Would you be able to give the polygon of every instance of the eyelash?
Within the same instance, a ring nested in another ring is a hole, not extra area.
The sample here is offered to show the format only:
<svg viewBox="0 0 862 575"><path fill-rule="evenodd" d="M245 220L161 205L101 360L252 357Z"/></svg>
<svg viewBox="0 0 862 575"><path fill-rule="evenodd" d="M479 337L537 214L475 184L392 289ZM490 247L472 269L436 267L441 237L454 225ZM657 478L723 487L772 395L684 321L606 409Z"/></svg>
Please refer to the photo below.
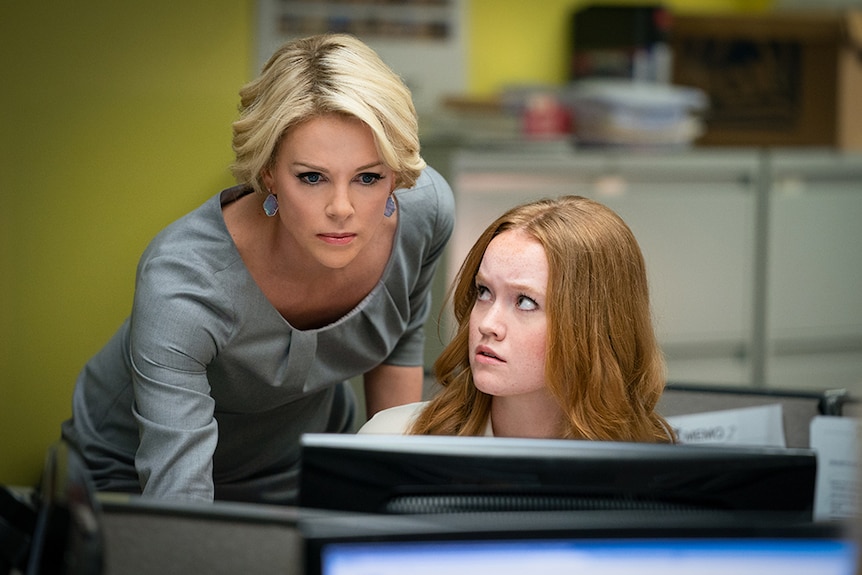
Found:
<svg viewBox="0 0 862 575"><path fill-rule="evenodd" d="M527 312L535 311L539 309L538 303L532 298L526 295L520 294L517 299L517 304L520 310L522 306L525 301L530 303L530 309L522 309L522 311L529 311Z"/></svg>
<svg viewBox="0 0 862 575"><path fill-rule="evenodd" d="M518 308L522 305L524 301L528 301L533 307L532 309L523 311L536 311L539 307L538 302L532 298L524 294L518 294L516 299ZM480 284L476 284L476 299L479 300L483 294L491 292L486 286Z"/></svg>
<svg viewBox="0 0 862 575"><path fill-rule="evenodd" d="M321 174L314 172L308 172L304 173L297 174L297 178L303 183L311 185L315 185L319 183L319 179L323 179L322 178ZM320 178L316 181L312 182L307 180L310 178Z"/></svg>
<svg viewBox="0 0 862 575"><path fill-rule="evenodd" d="M371 186L383 180L385 176L382 174L369 172L359 174L356 178L362 186ZM296 177L303 183L310 185L317 185L324 181L323 175L317 172L305 172L296 175ZM364 179L371 177L371 181L363 181ZM316 178L316 181L309 181L310 178Z"/></svg>
<svg viewBox="0 0 862 575"><path fill-rule="evenodd" d="M360 182L370 186L384 179L384 175L377 173L373 173L369 172L367 173L363 173L358 176ZM366 183L361 181L367 177L371 177L372 181Z"/></svg>

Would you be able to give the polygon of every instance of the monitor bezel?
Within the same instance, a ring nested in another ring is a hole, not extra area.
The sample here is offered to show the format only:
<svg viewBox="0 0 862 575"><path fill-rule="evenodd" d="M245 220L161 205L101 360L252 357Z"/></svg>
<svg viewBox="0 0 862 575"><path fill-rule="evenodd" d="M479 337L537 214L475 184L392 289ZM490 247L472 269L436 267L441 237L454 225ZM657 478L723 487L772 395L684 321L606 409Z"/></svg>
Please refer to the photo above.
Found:
<svg viewBox="0 0 862 575"><path fill-rule="evenodd" d="M817 461L815 452L809 449L741 446L692 445L487 437L307 434L302 437L299 506L365 513L394 513L417 514L433 512L420 506L425 496L435 497L470 494L483 498L535 493L540 497L584 495L586 504L574 499L569 509L590 510L589 504L606 505L591 509L642 511L681 511L776 512L791 520L812 520ZM398 496L401 504L411 497L419 497L420 505L395 510L392 500ZM486 511L492 508L450 508L441 512ZM739 483L753 478L759 482L758 489ZM542 510L529 503L521 511ZM576 474L578 481L567 479Z"/></svg>

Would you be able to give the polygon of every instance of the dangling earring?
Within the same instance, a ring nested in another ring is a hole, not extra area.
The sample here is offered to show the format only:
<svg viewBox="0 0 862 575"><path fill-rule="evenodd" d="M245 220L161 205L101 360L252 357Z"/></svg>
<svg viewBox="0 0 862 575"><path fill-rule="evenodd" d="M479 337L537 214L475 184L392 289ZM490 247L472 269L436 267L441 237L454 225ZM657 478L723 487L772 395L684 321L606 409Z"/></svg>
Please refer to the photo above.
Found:
<svg viewBox="0 0 862 575"><path fill-rule="evenodd" d="M391 193L387 198L384 212L384 216L388 218L392 216L396 209L396 205L393 198Z"/></svg>
<svg viewBox="0 0 862 575"><path fill-rule="evenodd" d="M274 194L270 192L263 202L263 209L265 213L268 217L273 217L278 211L279 207L277 198Z"/></svg>

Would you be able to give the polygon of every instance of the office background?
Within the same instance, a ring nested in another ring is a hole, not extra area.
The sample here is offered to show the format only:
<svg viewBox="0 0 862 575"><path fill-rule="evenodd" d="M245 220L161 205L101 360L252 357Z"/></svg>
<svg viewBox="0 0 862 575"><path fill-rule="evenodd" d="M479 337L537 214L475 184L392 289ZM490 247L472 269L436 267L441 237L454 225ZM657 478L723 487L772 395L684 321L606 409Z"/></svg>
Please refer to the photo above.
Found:
<svg viewBox="0 0 862 575"><path fill-rule="evenodd" d="M138 5L96 0L77 2L6 2L0 10L0 250L0 484L33 484L37 479L46 447L58 437L60 422L69 416L74 378L88 358L102 346L127 315L131 302L136 260L155 232L233 182L229 173L231 125L236 116L238 88L256 74L254 0L154 1ZM544 0L539 5L518 0L465 0L468 94L487 95L510 83L553 83L565 80L568 13L586 1ZM770 0L678 0L665 3L678 12L730 12L763 10L771 5Z"/></svg>

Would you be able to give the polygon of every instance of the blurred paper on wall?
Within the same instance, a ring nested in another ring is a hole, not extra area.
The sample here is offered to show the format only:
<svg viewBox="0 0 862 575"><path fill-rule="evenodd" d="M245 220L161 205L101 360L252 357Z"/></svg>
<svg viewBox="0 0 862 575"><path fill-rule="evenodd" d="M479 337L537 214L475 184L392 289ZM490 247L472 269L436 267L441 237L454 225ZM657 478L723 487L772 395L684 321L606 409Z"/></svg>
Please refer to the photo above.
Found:
<svg viewBox="0 0 862 575"><path fill-rule="evenodd" d="M830 416L820 416L812 419L810 431L811 447L818 453L818 463L814 513L815 520L840 519L854 517L858 508L859 498L859 482L858 467L859 463L858 442L860 430L860 422L854 418Z"/></svg>
<svg viewBox="0 0 862 575"><path fill-rule="evenodd" d="M354 0L347 2L336 0L256 0L256 26L257 48L255 68L259 69L279 45L286 41L313 34L339 32L355 35L372 47L389 66L399 74L411 90L419 115L436 111L444 97L462 92L466 89L464 0Z"/></svg>
<svg viewBox="0 0 862 575"><path fill-rule="evenodd" d="M769 405L699 413L667 417L668 422L677 434L680 443L697 444L747 445L778 447L786 447L783 423L783 410L780 404Z"/></svg>

